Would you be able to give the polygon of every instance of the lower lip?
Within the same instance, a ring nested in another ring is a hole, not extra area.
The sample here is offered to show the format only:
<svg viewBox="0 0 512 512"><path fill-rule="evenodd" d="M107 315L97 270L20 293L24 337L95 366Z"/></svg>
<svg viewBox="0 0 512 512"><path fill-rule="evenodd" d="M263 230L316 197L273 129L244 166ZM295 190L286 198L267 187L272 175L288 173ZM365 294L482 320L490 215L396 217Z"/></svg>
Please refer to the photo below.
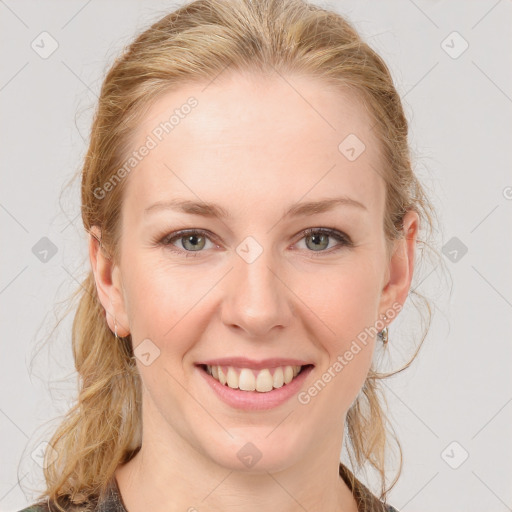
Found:
<svg viewBox="0 0 512 512"><path fill-rule="evenodd" d="M245 410L269 410L282 404L298 393L307 377L314 367L311 365L301 371L291 382L280 387L267 392L249 391L245 391L231 388L227 385L222 384L210 375L201 367L197 367L199 372L217 395L222 401L234 408Z"/></svg>

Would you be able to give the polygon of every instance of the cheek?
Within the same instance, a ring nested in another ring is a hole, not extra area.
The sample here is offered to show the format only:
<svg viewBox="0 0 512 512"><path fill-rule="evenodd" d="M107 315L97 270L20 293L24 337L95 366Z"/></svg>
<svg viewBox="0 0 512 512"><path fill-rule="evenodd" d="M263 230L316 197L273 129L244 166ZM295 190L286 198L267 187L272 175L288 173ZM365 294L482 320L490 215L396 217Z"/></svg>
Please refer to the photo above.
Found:
<svg viewBox="0 0 512 512"><path fill-rule="evenodd" d="M338 352L344 349L346 342L352 340L360 333L374 324L378 316L379 293L378 288L377 270L371 262L367 263L361 258L353 258L345 264L322 269L322 272L314 272L309 275L303 274L297 280L297 287L294 291L326 326L326 331L331 342L329 346L329 352Z"/></svg>
<svg viewBox="0 0 512 512"><path fill-rule="evenodd" d="M366 262L361 258L356 263L353 259L344 266L330 268L328 272L317 273L316 277L304 275L300 278L300 296L304 302L310 308L326 327L322 332L326 334L319 339L326 357L320 370L322 382L327 382L328 391L324 396L326 407L336 403L339 410L347 410L359 392L365 380L371 365L375 343L375 332L371 330L378 318L379 297L376 265L370 261Z"/></svg>
<svg viewBox="0 0 512 512"><path fill-rule="evenodd" d="M222 275L217 272L209 272L193 266L187 268L182 265L171 264L169 259L156 251L150 255L142 256L132 256L126 259L127 278L122 280L125 284L128 305L127 310L135 346L144 339L149 338L163 351L172 351L176 354L187 349L188 340L199 339L201 331L205 329L208 316L205 312L208 302L208 294L219 280Z"/></svg>

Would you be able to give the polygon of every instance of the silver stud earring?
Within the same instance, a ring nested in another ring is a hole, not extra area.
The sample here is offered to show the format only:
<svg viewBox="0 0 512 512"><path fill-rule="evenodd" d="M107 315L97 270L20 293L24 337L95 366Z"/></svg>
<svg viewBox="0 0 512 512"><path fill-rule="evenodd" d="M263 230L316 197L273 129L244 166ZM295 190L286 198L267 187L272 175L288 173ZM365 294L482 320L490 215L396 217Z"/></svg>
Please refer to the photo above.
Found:
<svg viewBox="0 0 512 512"><path fill-rule="evenodd" d="M383 344L385 345L387 344L389 340L388 335L388 328L386 325L383 330L378 333L378 335L381 339ZM385 314L384 316L384 320L387 320L387 316Z"/></svg>

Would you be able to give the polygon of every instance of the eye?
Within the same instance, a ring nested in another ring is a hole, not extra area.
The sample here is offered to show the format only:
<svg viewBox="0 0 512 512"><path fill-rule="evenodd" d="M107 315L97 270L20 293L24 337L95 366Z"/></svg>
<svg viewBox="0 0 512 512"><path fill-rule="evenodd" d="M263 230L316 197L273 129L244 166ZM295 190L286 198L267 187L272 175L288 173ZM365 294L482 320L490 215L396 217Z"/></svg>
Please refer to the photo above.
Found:
<svg viewBox="0 0 512 512"><path fill-rule="evenodd" d="M201 252L205 247L207 240L211 242L210 238L206 232L202 230L192 229L184 230L173 233L164 237L159 243L178 253L187 257L191 256L194 257L196 256L195 252ZM178 246L175 245L174 241L178 241Z"/></svg>
<svg viewBox="0 0 512 512"><path fill-rule="evenodd" d="M333 253L346 246L349 247L353 247L353 244L349 236L337 230L326 228L309 228L301 233L305 242L306 247L310 249L311 255L314 257ZM329 250L323 250L330 246L329 245L329 238L331 238L339 242L339 243Z"/></svg>

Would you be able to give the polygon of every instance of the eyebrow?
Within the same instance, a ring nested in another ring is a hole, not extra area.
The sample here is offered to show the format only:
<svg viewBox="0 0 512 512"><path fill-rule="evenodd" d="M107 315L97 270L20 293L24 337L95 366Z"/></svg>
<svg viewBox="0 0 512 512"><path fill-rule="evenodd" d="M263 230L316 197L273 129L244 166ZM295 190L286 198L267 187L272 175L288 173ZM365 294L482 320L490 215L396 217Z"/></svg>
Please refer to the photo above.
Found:
<svg viewBox="0 0 512 512"><path fill-rule="evenodd" d="M199 202L188 200L175 199L173 200L161 201L153 204L144 210L145 214L153 211L164 210L172 210L184 213L213 218L232 218L232 216L227 210L220 206L213 203L203 202ZM294 216L308 216L325 212L331 210L337 206L352 206L367 211L366 206L360 202L347 196L338 197L294 204L286 211L283 218Z"/></svg>

